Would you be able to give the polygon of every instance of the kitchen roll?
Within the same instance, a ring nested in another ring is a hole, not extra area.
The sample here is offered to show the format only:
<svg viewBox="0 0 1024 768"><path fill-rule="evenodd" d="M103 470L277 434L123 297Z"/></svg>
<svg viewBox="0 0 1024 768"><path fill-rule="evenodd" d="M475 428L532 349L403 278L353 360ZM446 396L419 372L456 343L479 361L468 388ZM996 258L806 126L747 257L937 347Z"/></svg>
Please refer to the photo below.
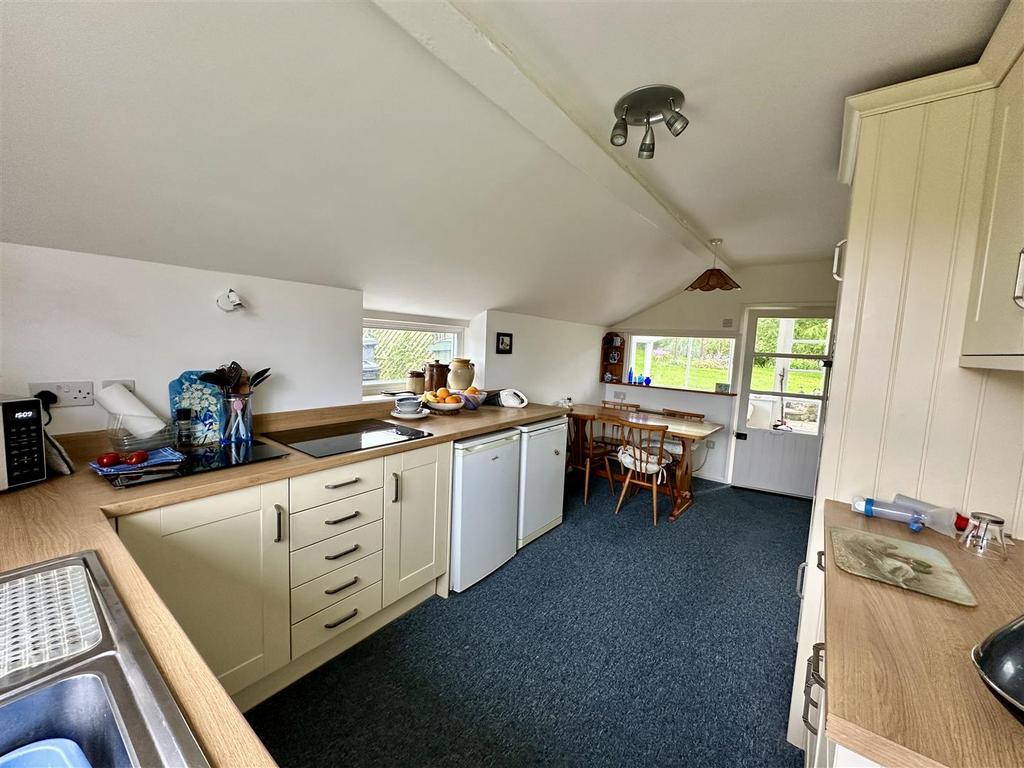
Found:
<svg viewBox="0 0 1024 768"><path fill-rule="evenodd" d="M165 427L165 423L127 389L121 383L114 383L99 391L95 396L95 400L112 415L122 414L122 426L128 430L135 438L148 438Z"/></svg>

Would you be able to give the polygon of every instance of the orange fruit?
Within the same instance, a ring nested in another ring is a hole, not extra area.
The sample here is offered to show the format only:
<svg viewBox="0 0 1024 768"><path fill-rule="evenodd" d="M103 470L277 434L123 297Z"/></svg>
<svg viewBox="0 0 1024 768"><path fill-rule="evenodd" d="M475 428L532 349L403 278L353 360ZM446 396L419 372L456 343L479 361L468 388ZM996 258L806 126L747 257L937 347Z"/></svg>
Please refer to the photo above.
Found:
<svg viewBox="0 0 1024 768"><path fill-rule="evenodd" d="M467 394L469 394L474 395L479 394L479 390L474 386L471 386L465 390Z"/></svg>
<svg viewBox="0 0 1024 768"><path fill-rule="evenodd" d="M462 399L456 395L450 395L445 398L444 402L448 404L457 404L462 402Z"/></svg>
<svg viewBox="0 0 1024 768"><path fill-rule="evenodd" d="M449 389L443 387L436 390L436 396L440 399L444 400L446 398L451 394Z"/></svg>

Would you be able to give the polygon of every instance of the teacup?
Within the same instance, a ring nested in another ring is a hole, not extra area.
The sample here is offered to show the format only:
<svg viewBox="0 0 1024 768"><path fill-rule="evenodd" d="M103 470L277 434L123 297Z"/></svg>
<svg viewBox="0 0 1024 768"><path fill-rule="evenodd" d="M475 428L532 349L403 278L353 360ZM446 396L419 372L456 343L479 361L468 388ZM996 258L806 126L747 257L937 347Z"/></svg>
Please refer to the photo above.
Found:
<svg viewBox="0 0 1024 768"><path fill-rule="evenodd" d="M402 413L413 413L419 410L421 406L421 401L419 397L402 397L395 400L395 406L397 410Z"/></svg>

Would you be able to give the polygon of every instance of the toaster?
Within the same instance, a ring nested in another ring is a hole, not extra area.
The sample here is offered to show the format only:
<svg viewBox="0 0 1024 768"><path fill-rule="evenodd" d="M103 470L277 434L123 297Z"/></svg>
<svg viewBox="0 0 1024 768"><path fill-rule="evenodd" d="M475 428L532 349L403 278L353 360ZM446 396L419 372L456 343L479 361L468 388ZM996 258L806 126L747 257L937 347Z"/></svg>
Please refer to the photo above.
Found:
<svg viewBox="0 0 1024 768"><path fill-rule="evenodd" d="M0 395L0 491L11 489L46 479L45 440L43 429L42 403L39 399L29 397Z"/></svg>

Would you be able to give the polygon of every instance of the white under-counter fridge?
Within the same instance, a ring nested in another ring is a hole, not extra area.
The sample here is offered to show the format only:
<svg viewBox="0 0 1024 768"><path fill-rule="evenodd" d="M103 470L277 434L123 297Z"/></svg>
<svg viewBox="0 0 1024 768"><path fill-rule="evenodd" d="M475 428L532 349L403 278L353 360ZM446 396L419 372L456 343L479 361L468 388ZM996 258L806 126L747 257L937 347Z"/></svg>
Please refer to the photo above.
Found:
<svg viewBox="0 0 1024 768"><path fill-rule="evenodd" d="M515 555L517 548L517 521L519 482L520 433L516 428L454 442L454 453L451 546L451 589L460 593L496 570Z"/></svg>
<svg viewBox="0 0 1024 768"><path fill-rule="evenodd" d="M567 418L563 417L516 427L521 433L518 508L517 547L521 548L561 523L563 518L564 489L568 430Z"/></svg>

